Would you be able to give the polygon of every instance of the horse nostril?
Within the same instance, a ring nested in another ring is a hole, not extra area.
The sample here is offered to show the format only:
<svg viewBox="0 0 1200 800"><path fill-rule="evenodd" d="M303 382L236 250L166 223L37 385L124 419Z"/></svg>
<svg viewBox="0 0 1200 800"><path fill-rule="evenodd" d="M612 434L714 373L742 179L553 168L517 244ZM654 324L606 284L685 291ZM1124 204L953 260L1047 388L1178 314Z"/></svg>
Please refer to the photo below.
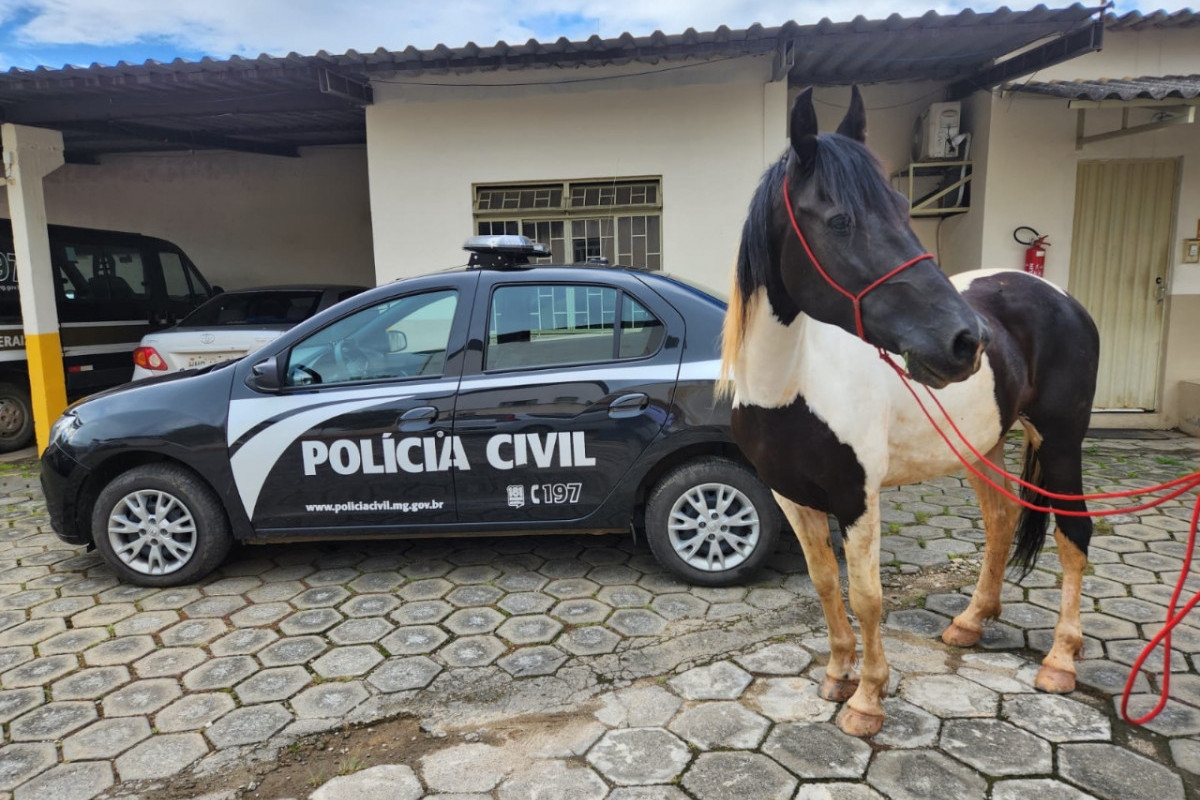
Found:
<svg viewBox="0 0 1200 800"><path fill-rule="evenodd" d="M955 338L952 345L952 353L954 360L958 363L974 363L977 354L982 344L981 338L975 332L964 328Z"/></svg>

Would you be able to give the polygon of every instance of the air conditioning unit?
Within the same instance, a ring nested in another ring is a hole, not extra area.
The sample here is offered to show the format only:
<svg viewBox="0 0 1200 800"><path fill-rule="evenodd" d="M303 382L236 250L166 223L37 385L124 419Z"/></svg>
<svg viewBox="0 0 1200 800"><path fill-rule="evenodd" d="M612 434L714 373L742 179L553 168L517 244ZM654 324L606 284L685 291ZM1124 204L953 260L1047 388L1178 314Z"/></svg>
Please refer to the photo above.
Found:
<svg viewBox="0 0 1200 800"><path fill-rule="evenodd" d="M932 103L919 115L914 126L912 156L914 162L934 160L953 160L960 158L960 146L966 138L965 134L960 133L961 109L961 102Z"/></svg>

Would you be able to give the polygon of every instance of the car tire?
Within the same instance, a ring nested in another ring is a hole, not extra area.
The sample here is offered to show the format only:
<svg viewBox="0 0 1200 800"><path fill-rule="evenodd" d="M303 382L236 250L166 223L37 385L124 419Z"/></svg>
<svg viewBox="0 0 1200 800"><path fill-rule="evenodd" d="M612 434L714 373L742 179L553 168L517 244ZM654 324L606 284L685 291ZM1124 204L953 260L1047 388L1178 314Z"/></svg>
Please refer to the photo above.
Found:
<svg viewBox="0 0 1200 800"><path fill-rule="evenodd" d="M11 452L29 446L33 440L35 430L29 388L16 383L2 382L0 386L0 453Z"/></svg>
<svg viewBox="0 0 1200 800"><path fill-rule="evenodd" d="M684 464L668 472L656 485L646 506L646 533L652 552L664 567L691 584L706 586L720 586L738 583L752 574L774 550L781 525L782 515L770 491L753 470L743 464L724 458L714 457Z"/></svg>
<svg viewBox="0 0 1200 800"><path fill-rule="evenodd" d="M124 581L139 585L161 587L188 583L201 579L219 566L228 554L232 543L230 527L219 499L209 486L190 470L176 464L156 463L137 467L119 475L100 492L93 509L92 520L93 539L98 551ZM156 515L165 508L167 526L157 527L161 521ZM141 548L133 549L140 540Z"/></svg>

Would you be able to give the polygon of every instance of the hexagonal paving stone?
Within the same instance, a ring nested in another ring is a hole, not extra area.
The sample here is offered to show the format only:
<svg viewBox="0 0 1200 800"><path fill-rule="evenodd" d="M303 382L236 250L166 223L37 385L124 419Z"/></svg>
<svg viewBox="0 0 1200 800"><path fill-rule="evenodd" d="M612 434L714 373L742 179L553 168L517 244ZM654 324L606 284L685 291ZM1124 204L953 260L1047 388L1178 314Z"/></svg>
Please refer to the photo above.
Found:
<svg viewBox="0 0 1200 800"><path fill-rule="evenodd" d="M758 746L766 734L770 721L736 702L724 701L700 704L683 712L670 724L669 729L702 750L723 749L752 749Z"/></svg>
<svg viewBox="0 0 1200 800"><path fill-rule="evenodd" d="M41 706L14 720L10 725L10 737L12 741L55 741L82 727L98 717L93 703L85 701L72 702L54 702Z"/></svg>
<svg viewBox="0 0 1200 800"><path fill-rule="evenodd" d="M618 634L600 625L592 625L574 628L562 634L557 641L558 646L575 655L593 655L612 652L621 640Z"/></svg>
<svg viewBox="0 0 1200 800"><path fill-rule="evenodd" d="M58 800L90 800L113 785L112 767L108 763L100 761L89 761L69 764L61 764L17 787L13 795L14 800L44 800L49 797Z"/></svg>
<svg viewBox="0 0 1200 800"><path fill-rule="evenodd" d="M460 586L446 595L446 600L457 607L489 606L495 603L504 593L500 588L484 584L476 585Z"/></svg>
<svg viewBox="0 0 1200 800"><path fill-rule="evenodd" d="M328 645L321 637L315 636L286 637L272 644L258 653L258 659L266 667L304 664L315 658L327 649Z"/></svg>
<svg viewBox="0 0 1200 800"><path fill-rule="evenodd" d="M546 611L556 603L555 599L540 592L524 592L507 595L499 601L497 605L506 612L516 615L542 613Z"/></svg>
<svg viewBox="0 0 1200 800"><path fill-rule="evenodd" d="M312 668L324 678L336 678L363 675L382 660L383 656L374 647L367 645L333 648L312 663Z"/></svg>
<svg viewBox="0 0 1200 800"><path fill-rule="evenodd" d="M291 604L299 609L307 609L331 607L340 604L351 595L347 590L338 586L320 586L303 592L290 600Z"/></svg>
<svg viewBox="0 0 1200 800"><path fill-rule="evenodd" d="M40 705L44 702L44 693L41 687L30 687L28 688L12 689L0 691L0 723L5 723L24 713L30 709Z"/></svg>
<svg viewBox="0 0 1200 800"><path fill-rule="evenodd" d="M1108 741L1111 737L1111 725L1106 715L1086 705L1062 696L1041 694L1027 694L1005 698L1003 706L1004 716L1010 722L1051 742L1096 741Z"/></svg>
<svg viewBox="0 0 1200 800"><path fill-rule="evenodd" d="M33 645L50 638L66 630L65 622L61 619L49 618L28 621L7 629L0 634L0 646Z"/></svg>
<svg viewBox="0 0 1200 800"><path fill-rule="evenodd" d="M395 626L384 618L358 618L347 620L328 632L327 636L335 644L341 645L358 644L365 644L378 641L393 630Z"/></svg>
<svg viewBox="0 0 1200 800"><path fill-rule="evenodd" d="M212 692L187 695L176 701L159 712L155 718L155 726L159 732L168 733L202 729L234 708L236 704L229 694L222 692Z"/></svg>
<svg viewBox="0 0 1200 800"><path fill-rule="evenodd" d="M357 592L366 593L373 593L390 592L403 583L405 579L395 571L375 571L361 576L348 584L349 588Z"/></svg>
<svg viewBox="0 0 1200 800"><path fill-rule="evenodd" d="M771 757L794 773L805 779L840 778L860 778L865 771L871 755L871 748L866 742L846 735L831 723L785 723L776 726L762 748L762 752Z"/></svg>
<svg viewBox="0 0 1200 800"><path fill-rule="evenodd" d="M294 716L278 703L236 709L218 720L206 729L205 734L215 747L221 748L255 743L265 741L291 721Z"/></svg>
<svg viewBox="0 0 1200 800"><path fill-rule="evenodd" d="M126 636L104 642L90 649L83 654L84 660L87 664L95 666L106 666L131 663L155 650L155 643L149 635L137 635L135 636Z"/></svg>
<svg viewBox="0 0 1200 800"><path fill-rule="evenodd" d="M987 789L986 780L966 767L940 753L924 750L895 750L877 754L867 775L868 782L886 796L895 800L928 800L931 791L936 791L940 796L953 797L957 800L983 800Z"/></svg>
<svg viewBox="0 0 1200 800"><path fill-rule="evenodd" d="M55 765L57 761L57 755L54 745L49 743L23 743L8 745L0 749L0 791L9 791Z"/></svg>
<svg viewBox="0 0 1200 800"><path fill-rule="evenodd" d="M514 677L521 678L553 674L567 659L567 655L556 648L548 645L531 647L523 647L503 657L497 662L499 666Z"/></svg>
<svg viewBox="0 0 1200 800"><path fill-rule="evenodd" d="M885 720L880 731L872 738L872 742L896 749L906 749L928 747L937 741L941 720L929 713L897 697L891 697L883 701Z"/></svg>
<svg viewBox="0 0 1200 800"><path fill-rule="evenodd" d="M455 608L443 600L430 600L415 602L405 603L390 614L389 618L403 626L436 623L448 616Z"/></svg>
<svg viewBox="0 0 1200 800"><path fill-rule="evenodd" d="M1067 784L1051 779L1015 779L996 782L993 786L991 800L1027 800L1032 797L1041 800L1096 800L1092 797Z"/></svg>
<svg viewBox="0 0 1200 800"><path fill-rule="evenodd" d="M723 661L704 667L696 667L670 679L668 683L682 698L693 700L731 700L739 697L753 679L750 675L730 662Z"/></svg>
<svg viewBox="0 0 1200 800"><path fill-rule="evenodd" d="M701 754L684 775L681 784L691 795L699 800L745 800L750 797L759 800L791 800L798 781L771 759L757 753L719 752Z"/></svg>
<svg viewBox="0 0 1200 800"><path fill-rule="evenodd" d="M599 773L615 784L624 786L642 784L667 783L674 781L686 766L691 756L687 747L677 736L659 728L628 728L608 732L588 751L587 760ZM646 758L645 753L653 753L655 758Z"/></svg>
<svg viewBox="0 0 1200 800"><path fill-rule="evenodd" d="M316 608L297 612L281 622L278 627L282 633L289 636L321 633L331 628L342 620L343 616L333 608Z"/></svg>
<svg viewBox="0 0 1200 800"><path fill-rule="evenodd" d="M239 611L231 616L230 620L235 627L242 628L250 628L270 625L289 615L293 609L286 603L265 603L252 605Z"/></svg>
<svg viewBox="0 0 1200 800"><path fill-rule="evenodd" d="M489 633L495 630L505 618L496 610L489 608L464 608L450 615L443 623L444 627L459 636L475 635Z"/></svg>
<svg viewBox="0 0 1200 800"><path fill-rule="evenodd" d="M653 727L665 725L680 707L682 703L678 697L657 684L651 684L630 687L605 694L600 697L602 704L601 708L595 712L595 717L609 727L619 728L628 727Z"/></svg>
<svg viewBox="0 0 1200 800"><path fill-rule="evenodd" d="M247 606L246 601L237 595L227 595L214 597L206 597L189 604L182 609L183 613L190 619L194 619L210 617L226 617Z"/></svg>
<svg viewBox="0 0 1200 800"><path fill-rule="evenodd" d="M552 609L551 614L569 624L578 625L583 625L601 622L612 612L611 608L596 600L590 599L570 599L559 603Z"/></svg>
<svg viewBox="0 0 1200 800"><path fill-rule="evenodd" d="M551 642L563 628L562 624L546 615L514 616L504 622L496 631L498 635L513 644L519 645Z"/></svg>
<svg viewBox="0 0 1200 800"><path fill-rule="evenodd" d="M689 594L673 593L673 594L658 595L651 604L651 608L661 615L669 619L698 618L704 618L709 608L709 604L702 600Z"/></svg>
<svg viewBox="0 0 1200 800"><path fill-rule="evenodd" d="M943 730L940 744L943 751L989 776L1008 776L1045 774L1052 772L1052 754L1050 745L1044 740L1000 720L988 719L955 719L947 722Z"/></svg>
<svg viewBox="0 0 1200 800"><path fill-rule="evenodd" d="M34 652L32 646L13 646L0 648L0 671L6 671L13 667L26 663L34 658Z"/></svg>
<svg viewBox="0 0 1200 800"><path fill-rule="evenodd" d="M439 627L431 625L398 628L382 640L380 644L387 652L393 655L413 655L433 652L448 639L449 635Z"/></svg>
<svg viewBox="0 0 1200 800"><path fill-rule="evenodd" d="M179 615L174 609L155 612L143 612L127 617L114 625L113 630L117 637L136 636L156 633L179 621Z"/></svg>
<svg viewBox="0 0 1200 800"><path fill-rule="evenodd" d="M603 565L591 570L587 573L586 578L598 584L609 586L631 585L643 575L639 571L624 565Z"/></svg>
<svg viewBox="0 0 1200 800"><path fill-rule="evenodd" d="M96 626L107 626L115 624L138 612L136 608L132 603L120 604L97 605L76 614L71 619L72 627L77 628Z"/></svg>
<svg viewBox="0 0 1200 800"><path fill-rule="evenodd" d="M530 593L537 592L549 582L548 578L535 572L528 571L508 572L496 579L495 584L508 592L515 593Z"/></svg>
<svg viewBox="0 0 1200 800"><path fill-rule="evenodd" d="M574 580L582 578L592 568L589 564L573 558L555 558L548 561L539 567L539 572L550 578L558 580Z"/></svg>
<svg viewBox="0 0 1200 800"><path fill-rule="evenodd" d="M551 582L542 589L545 593L564 600L566 599L585 598L595 595L601 587L592 581L580 578L562 578Z"/></svg>
<svg viewBox="0 0 1200 800"><path fill-rule="evenodd" d="M243 628L234 631L213 642L210 646L210 650L214 656L249 655L257 652L278 638L278 634L273 630L257 628Z"/></svg>
<svg viewBox="0 0 1200 800"><path fill-rule="evenodd" d="M139 677L144 678L179 676L206 660L208 656L200 648L166 648L154 652L133 663L132 667Z"/></svg>
<svg viewBox="0 0 1200 800"><path fill-rule="evenodd" d="M210 660L186 674L183 680L185 686L191 691L202 691L229 688L258 670L258 664L250 656L233 656Z"/></svg>
<svg viewBox="0 0 1200 800"><path fill-rule="evenodd" d="M119 757L115 762L117 771L122 781L158 779L166 778L176 774L209 752L208 745L199 733L176 733L156 736Z"/></svg>
<svg viewBox="0 0 1200 800"><path fill-rule="evenodd" d="M101 703L106 717L133 716L153 713L180 696L182 692L177 681L165 678L136 681L105 697Z"/></svg>
<svg viewBox="0 0 1200 800"><path fill-rule="evenodd" d="M31 618L51 617L64 618L88 608L94 607L95 603L90 597L64 597L34 607L31 612Z"/></svg>
<svg viewBox="0 0 1200 800"><path fill-rule="evenodd" d="M443 597L454 588L453 584L441 578L423 580L417 580L402 587L398 592L401 597L408 601L425 601L439 599Z"/></svg>
<svg viewBox="0 0 1200 800"><path fill-rule="evenodd" d="M489 792L508 774L513 771L512 766L507 764L501 748L485 744L458 744L421 757L421 772L427 786L433 792L455 793L461 796L468 792Z"/></svg>
<svg viewBox="0 0 1200 800"><path fill-rule="evenodd" d="M597 595L597 599L604 604L617 608L639 608L649 605L653 598L653 594L642 588L631 584L605 585Z"/></svg>
<svg viewBox="0 0 1200 800"><path fill-rule="evenodd" d="M63 743L63 759L69 761L79 761L113 758L151 735L150 725L144 717L127 717L123 718L100 720L70 736Z"/></svg>
<svg viewBox="0 0 1200 800"><path fill-rule="evenodd" d="M299 719L337 717L343 717L370 696L360 681L321 684L307 689L291 700L291 706Z"/></svg>
<svg viewBox="0 0 1200 800"><path fill-rule="evenodd" d="M457 639L440 650L439 654L448 666L455 667L478 667L490 664L508 649L500 640L493 636L469 636Z"/></svg>
<svg viewBox="0 0 1200 800"><path fill-rule="evenodd" d="M130 680L130 671L122 666L91 668L78 671L60 680L51 687L51 694L55 700L71 700L96 699L114 690Z"/></svg>
<svg viewBox="0 0 1200 800"><path fill-rule="evenodd" d="M379 617L387 614L400 605L400 600L389 594L366 594L355 596L341 606L340 610L348 617Z"/></svg>
<svg viewBox="0 0 1200 800"><path fill-rule="evenodd" d="M408 555L415 560L401 568L402 575L415 582L428 579L439 578L452 570L454 566L428 554L418 554L415 548ZM422 545L428 545L428 542L423 542ZM448 549L441 552L449 552Z"/></svg>
<svg viewBox="0 0 1200 800"><path fill-rule="evenodd" d="M901 694L905 700L943 718L954 717L972 717L995 716L999 699L997 694L983 686L956 675L928 675L908 678L900 683Z"/></svg>
<svg viewBox="0 0 1200 800"><path fill-rule="evenodd" d="M202 587L204 594L210 596L233 595L241 595L261 585L262 581L258 577L248 576L238 576L218 579Z"/></svg>
<svg viewBox="0 0 1200 800"><path fill-rule="evenodd" d="M397 692L423 688L431 682L442 669L440 665L423 656L406 658L389 658L368 675L367 681L383 692Z"/></svg>
<svg viewBox="0 0 1200 800"><path fill-rule="evenodd" d="M167 647L180 646L203 645L217 638L226 632L228 628L225 622L219 619L188 619L173 626L163 631L160 635L162 643Z"/></svg>
<svg viewBox="0 0 1200 800"><path fill-rule="evenodd" d="M1165 736L1174 737L1200 734L1200 710L1170 699L1155 718L1141 725L1146 729ZM1139 718L1149 713L1159 703L1159 696L1155 694L1130 695L1128 709L1130 717ZM1121 697L1113 697L1115 711L1120 714Z"/></svg>
<svg viewBox="0 0 1200 800"><path fill-rule="evenodd" d="M243 705L284 700L294 695L313 681L307 670L299 665L264 670L256 673L236 687L235 692Z"/></svg>
<svg viewBox="0 0 1200 800"><path fill-rule="evenodd" d="M607 626L626 636L634 637L659 635L667 627L667 621L652 611L644 609L620 609L613 613L606 622Z"/></svg>
<svg viewBox="0 0 1200 800"><path fill-rule="evenodd" d="M800 675L808 668L812 660L812 654L803 648L791 643L776 643L751 653L734 657L735 663L752 673L770 675Z"/></svg>
<svg viewBox="0 0 1200 800"><path fill-rule="evenodd" d="M485 564L460 567L447 574L446 578L457 585L492 583L501 574L499 570Z"/></svg>
<svg viewBox="0 0 1200 800"><path fill-rule="evenodd" d="M43 685L60 677L76 669L79 661L75 655L61 654L31 660L0 675L0 684L6 688L18 688Z"/></svg>
<svg viewBox="0 0 1200 800"><path fill-rule="evenodd" d="M746 698L747 704L775 722L822 722L830 719L836 710L836 704L822 699L819 695L818 684L805 678L772 678L757 681Z"/></svg>
<svg viewBox="0 0 1200 800"><path fill-rule="evenodd" d="M1102 800L1183 800L1184 794L1181 778L1163 766L1123 748L1107 744L1063 744L1058 749L1059 775L1065 779L1081 787Z"/></svg>

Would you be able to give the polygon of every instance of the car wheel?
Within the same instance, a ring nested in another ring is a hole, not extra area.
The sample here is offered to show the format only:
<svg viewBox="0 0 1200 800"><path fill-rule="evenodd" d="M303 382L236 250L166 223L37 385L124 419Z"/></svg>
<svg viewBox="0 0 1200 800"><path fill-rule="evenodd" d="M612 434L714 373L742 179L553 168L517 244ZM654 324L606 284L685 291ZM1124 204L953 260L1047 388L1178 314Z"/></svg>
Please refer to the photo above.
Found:
<svg viewBox="0 0 1200 800"><path fill-rule="evenodd" d="M15 383L0 383L0 453L6 453L26 447L32 442L34 435L34 424L29 390L25 387Z"/></svg>
<svg viewBox="0 0 1200 800"><path fill-rule="evenodd" d="M93 539L99 552L123 580L143 586L171 586L195 581L213 571L226 557L232 542L229 525L218 497L197 475L179 465L156 463L138 467L121 474L101 491L93 509L92 521Z"/></svg>
<svg viewBox="0 0 1200 800"><path fill-rule="evenodd" d="M781 513L770 491L750 468L728 459L713 458L682 465L667 473L654 488L646 508L646 531L652 551L662 565L689 583L707 586L718 586L736 583L749 576L774 550L781 523Z"/></svg>

